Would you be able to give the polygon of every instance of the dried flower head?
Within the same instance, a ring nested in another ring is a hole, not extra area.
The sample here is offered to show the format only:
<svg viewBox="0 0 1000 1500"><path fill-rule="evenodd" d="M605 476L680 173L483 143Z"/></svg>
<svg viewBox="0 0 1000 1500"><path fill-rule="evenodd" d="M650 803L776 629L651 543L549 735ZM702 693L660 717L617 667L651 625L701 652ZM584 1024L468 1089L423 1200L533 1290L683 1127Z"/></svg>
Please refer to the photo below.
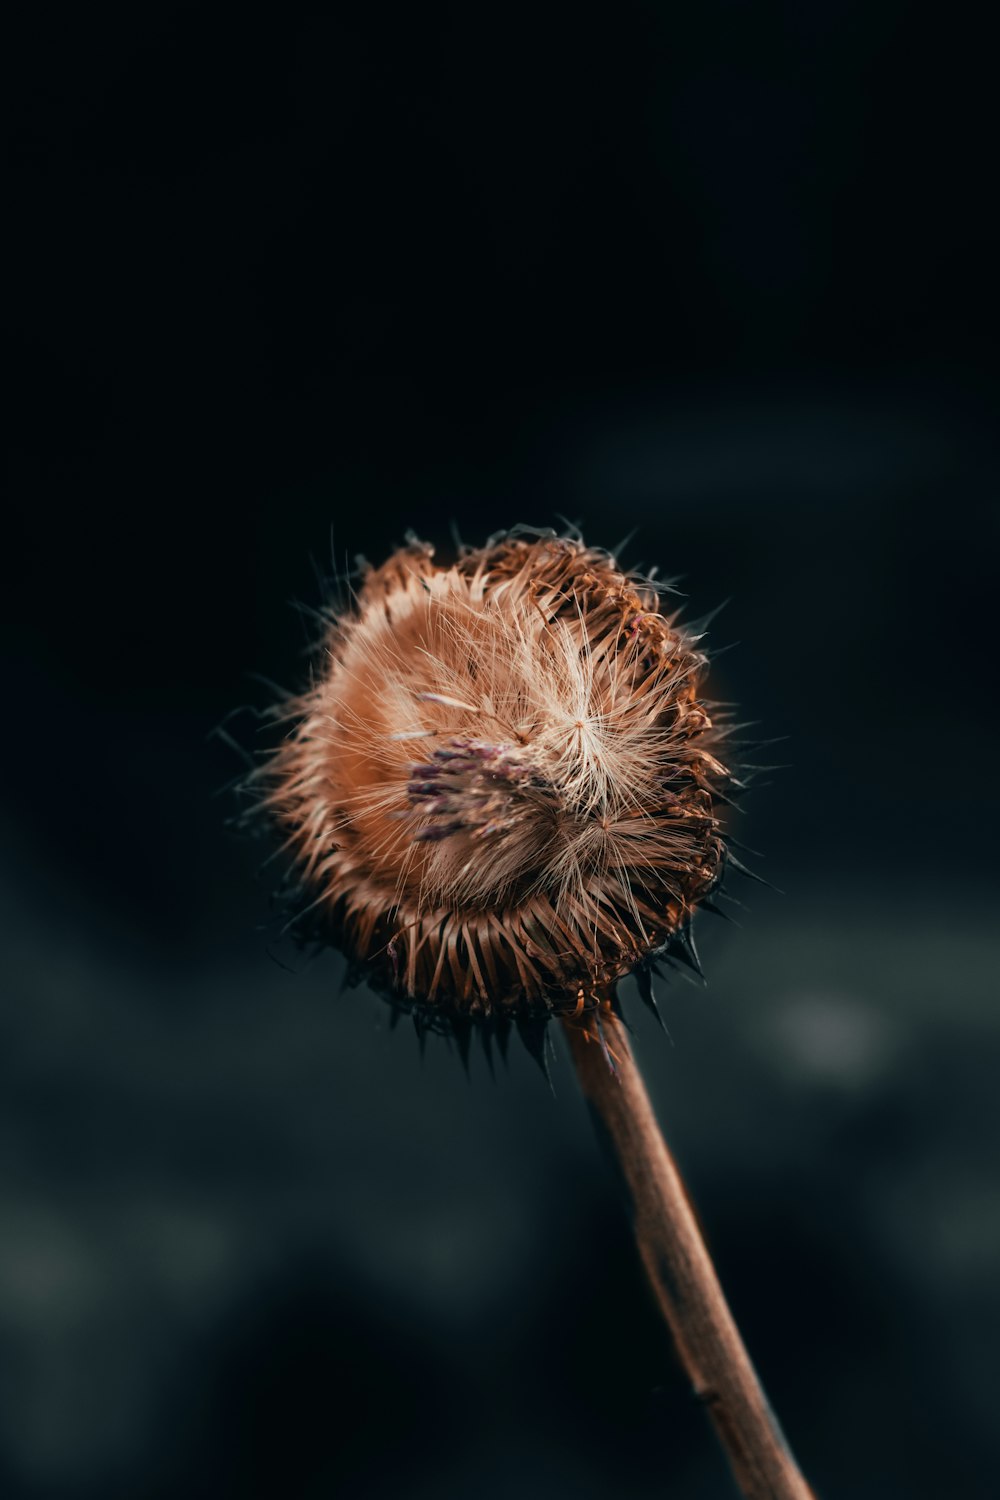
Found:
<svg viewBox="0 0 1000 1500"><path fill-rule="evenodd" d="M684 940L693 910L719 881L725 853L712 801L729 776L717 754L719 734L698 694L706 658L662 606L658 589L575 537L517 531L438 564L432 548L414 541L364 576L351 608L329 616L319 674L308 691L291 705L291 731L265 767L265 807L286 831L302 895L312 914L382 988L434 1021L590 1011L610 997L618 980Z"/></svg>

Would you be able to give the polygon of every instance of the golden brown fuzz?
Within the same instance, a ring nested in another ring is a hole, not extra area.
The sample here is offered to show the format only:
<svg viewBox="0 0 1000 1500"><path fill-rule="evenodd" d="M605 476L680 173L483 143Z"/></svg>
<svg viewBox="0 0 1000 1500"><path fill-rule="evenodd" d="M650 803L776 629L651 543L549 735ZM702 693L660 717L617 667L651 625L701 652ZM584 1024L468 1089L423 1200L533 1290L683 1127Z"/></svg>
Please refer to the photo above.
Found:
<svg viewBox="0 0 1000 1500"><path fill-rule="evenodd" d="M573 538L514 532L438 565L431 547L413 543L365 575L352 609L330 617L317 680L292 706L292 730L267 765L265 805L286 831L306 900L327 929L382 987L443 1019L590 1010L610 996L615 983L668 943L719 879L724 853L712 797L729 776L716 754L719 736L698 693L706 658L661 607L653 585L619 570L614 558Z"/></svg>

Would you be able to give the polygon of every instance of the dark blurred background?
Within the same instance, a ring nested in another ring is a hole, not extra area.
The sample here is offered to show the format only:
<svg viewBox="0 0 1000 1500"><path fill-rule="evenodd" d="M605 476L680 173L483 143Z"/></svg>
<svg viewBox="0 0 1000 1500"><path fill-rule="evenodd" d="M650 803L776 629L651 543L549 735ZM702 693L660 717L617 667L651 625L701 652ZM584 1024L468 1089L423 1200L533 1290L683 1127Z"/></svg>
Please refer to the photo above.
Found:
<svg viewBox="0 0 1000 1500"><path fill-rule="evenodd" d="M13 1500L123 1500L127 1497L726 1497L728 1473L652 1311L614 1190L560 1051L553 1099L524 1053L493 1084L478 1054L469 1080L440 1040L426 1054L367 991L340 994L341 961L273 948L261 854L224 827L237 756L210 732L235 706L269 701L252 671L295 686L314 627L287 602L319 603L317 576L361 552L379 560L408 527L437 542L570 516L600 545L637 531L625 557L682 576L693 616L731 599L714 626L716 697L739 699L786 768L750 802L742 834L782 894L747 886L741 930L701 918L707 990L676 982L663 999L671 1042L648 1026L626 986L643 1065L764 1381L822 1500L997 1494L1000 1217L994 731L997 504L994 51L955 11L876 3L230 8L173 4L25 9L5 47L8 134L4 553L3 1003L0 1026L0 1489ZM249 715L228 727L253 746Z"/></svg>

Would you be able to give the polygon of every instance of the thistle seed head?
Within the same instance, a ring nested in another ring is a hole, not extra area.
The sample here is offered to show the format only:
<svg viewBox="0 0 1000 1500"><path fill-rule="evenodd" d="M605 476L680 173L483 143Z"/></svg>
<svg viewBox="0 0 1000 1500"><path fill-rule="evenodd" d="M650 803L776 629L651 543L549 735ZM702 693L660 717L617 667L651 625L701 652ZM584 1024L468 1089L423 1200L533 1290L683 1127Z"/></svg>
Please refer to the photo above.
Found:
<svg viewBox="0 0 1000 1500"><path fill-rule="evenodd" d="M329 616L318 673L310 689L291 704L290 731L263 771L264 806L284 830L310 917L388 992L440 1022L591 1011L609 1000L616 982L671 944L720 877L725 853L713 804L729 775L718 754L720 735L698 693L707 662L648 581L620 570L614 557L571 536L517 531L438 564L431 547L413 542L364 575L352 607Z"/></svg>

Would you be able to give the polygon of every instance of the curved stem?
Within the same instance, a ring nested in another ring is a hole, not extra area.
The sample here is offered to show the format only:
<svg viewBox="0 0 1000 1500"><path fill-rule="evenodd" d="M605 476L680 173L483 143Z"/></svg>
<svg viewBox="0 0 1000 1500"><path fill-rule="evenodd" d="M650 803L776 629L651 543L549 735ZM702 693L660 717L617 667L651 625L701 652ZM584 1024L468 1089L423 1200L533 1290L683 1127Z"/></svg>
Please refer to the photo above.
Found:
<svg viewBox="0 0 1000 1500"><path fill-rule="evenodd" d="M719 1284L679 1173L662 1135L622 1024L610 1009L602 1009L597 1027L567 1020L565 1028L580 1081L599 1133L607 1139L628 1188L634 1229L644 1267L695 1393L709 1411L739 1487L746 1500L813 1500L813 1493L800 1472L770 1408Z"/></svg>

